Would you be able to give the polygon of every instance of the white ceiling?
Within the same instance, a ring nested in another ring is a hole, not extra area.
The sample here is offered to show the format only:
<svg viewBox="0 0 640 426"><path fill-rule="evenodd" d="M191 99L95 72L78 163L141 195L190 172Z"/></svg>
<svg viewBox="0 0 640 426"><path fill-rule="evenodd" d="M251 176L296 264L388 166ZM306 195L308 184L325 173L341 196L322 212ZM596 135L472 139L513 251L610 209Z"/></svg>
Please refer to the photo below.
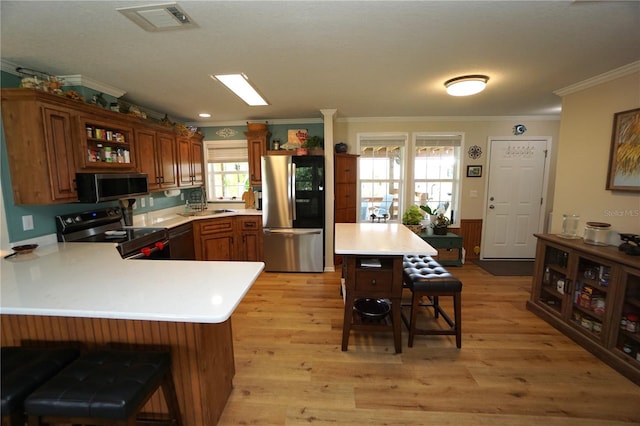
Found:
<svg viewBox="0 0 640 426"><path fill-rule="evenodd" d="M268 1L177 1L199 28L178 31L146 32L115 10L119 7L164 3L160 0L141 1L1 1L1 59L15 65L59 75L78 74L125 90L124 100L187 122L227 123L254 120L321 117L320 108L337 109L337 117L509 116L558 115L562 99L552 92L640 60L640 2L590 1ZM245 72L272 104L265 107L248 107L218 83L209 78L209 73ZM489 85L483 93L466 99L446 96L443 81L461 74L489 74ZM200 112L212 113L211 119L197 119Z"/></svg>

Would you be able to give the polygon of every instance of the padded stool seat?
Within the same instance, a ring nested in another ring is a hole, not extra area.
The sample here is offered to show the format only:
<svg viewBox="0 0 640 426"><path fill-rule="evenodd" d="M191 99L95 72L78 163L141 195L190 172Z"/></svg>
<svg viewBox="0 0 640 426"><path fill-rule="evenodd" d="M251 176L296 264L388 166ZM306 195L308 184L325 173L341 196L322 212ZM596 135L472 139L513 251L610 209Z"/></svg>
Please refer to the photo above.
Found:
<svg viewBox="0 0 640 426"><path fill-rule="evenodd" d="M39 386L53 376L69 363L79 356L79 351L71 348L59 348L15 347L2 347L0 352L1 368L1 409L3 424L18 425L24 425L24 413L23 404L26 397Z"/></svg>
<svg viewBox="0 0 640 426"><path fill-rule="evenodd" d="M88 353L79 358L30 395L25 401L25 409L29 419L29 425L39 425L43 423L53 423L133 425L140 410L159 387L162 387L172 424L181 425L181 420L170 368L171 362L169 353L157 351L136 351L109 350Z"/></svg>
<svg viewBox="0 0 640 426"><path fill-rule="evenodd" d="M411 310L409 322L402 316L409 330L408 346L412 348L415 335L456 335L456 347L461 348L461 299L462 283L431 257L419 255L405 255L403 261L403 276L405 287L411 290L412 294ZM418 329L416 324L417 310L421 305L434 308L434 315L436 319L441 315L451 328L447 330L437 329ZM439 305L439 296L453 296L454 319L453 321ZM422 302L422 297L428 297L430 302L426 303Z"/></svg>

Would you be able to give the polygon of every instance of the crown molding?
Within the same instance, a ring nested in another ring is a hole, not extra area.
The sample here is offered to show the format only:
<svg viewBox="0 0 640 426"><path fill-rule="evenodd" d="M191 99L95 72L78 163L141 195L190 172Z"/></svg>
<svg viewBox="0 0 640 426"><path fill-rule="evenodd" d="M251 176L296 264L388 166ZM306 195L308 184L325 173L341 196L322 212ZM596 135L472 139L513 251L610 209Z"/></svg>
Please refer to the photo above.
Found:
<svg viewBox="0 0 640 426"><path fill-rule="evenodd" d="M57 77L63 80L64 86L79 86L89 88L112 96L116 98L122 97L127 92L115 87L81 75L58 75ZM20 77L20 73L16 69L22 66L4 59L0 59L0 70Z"/></svg>
<svg viewBox="0 0 640 426"><path fill-rule="evenodd" d="M559 121L561 117L559 113L558 115L520 116L430 116L418 117L414 116L408 117L351 117L339 118L335 121L341 122L354 123L379 122L466 122L475 121L479 122L496 121L511 121L515 120L526 121Z"/></svg>
<svg viewBox="0 0 640 426"><path fill-rule="evenodd" d="M552 93L562 97L574 93L617 79L636 72L640 72L640 60L621 67L599 75L557 90Z"/></svg>
<svg viewBox="0 0 640 426"><path fill-rule="evenodd" d="M112 96L116 98L122 97L126 92L126 91L98 81L88 77L75 74L77 75L61 75L57 77L63 80L64 86L79 86L89 88Z"/></svg>
<svg viewBox="0 0 640 426"><path fill-rule="evenodd" d="M262 120L258 119L248 121L253 122L258 122L267 121L269 125L296 124L321 124L325 121L321 118L302 118L300 119L266 119ZM208 127L225 127L246 126L247 121L219 121L221 122L211 121L191 121L193 122L184 123L189 126Z"/></svg>

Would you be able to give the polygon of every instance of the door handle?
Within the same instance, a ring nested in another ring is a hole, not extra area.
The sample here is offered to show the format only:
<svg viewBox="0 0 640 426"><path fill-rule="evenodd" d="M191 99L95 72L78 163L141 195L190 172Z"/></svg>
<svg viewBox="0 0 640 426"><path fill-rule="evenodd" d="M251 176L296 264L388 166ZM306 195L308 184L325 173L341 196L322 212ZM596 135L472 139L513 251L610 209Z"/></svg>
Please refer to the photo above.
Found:
<svg viewBox="0 0 640 426"><path fill-rule="evenodd" d="M496 207L494 205L490 205L489 208L489 209L493 209Z"/></svg>

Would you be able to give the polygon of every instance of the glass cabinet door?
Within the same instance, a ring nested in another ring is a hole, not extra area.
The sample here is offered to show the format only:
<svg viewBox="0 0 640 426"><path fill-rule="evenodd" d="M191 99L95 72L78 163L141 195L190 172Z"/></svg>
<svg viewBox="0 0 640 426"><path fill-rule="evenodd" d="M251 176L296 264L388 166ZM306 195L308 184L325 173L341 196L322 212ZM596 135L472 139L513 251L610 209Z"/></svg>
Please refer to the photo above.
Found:
<svg viewBox="0 0 640 426"><path fill-rule="evenodd" d="M620 282L624 291L622 299L622 308L619 316L613 319L620 325L614 329L613 338L616 350L623 358L640 367L640 270L623 268Z"/></svg>
<svg viewBox="0 0 640 426"><path fill-rule="evenodd" d="M603 333L607 309L610 305L609 284L611 280L612 265L581 256L577 260L577 266L575 280L575 285L573 289L570 319L572 324L592 338L602 342L605 337Z"/></svg>
<svg viewBox="0 0 640 426"><path fill-rule="evenodd" d="M569 291L569 280L568 276L569 252L559 248L548 245L545 248L543 272L540 288L537 296L542 305L548 307L551 311L560 315L562 314L565 297L565 291Z"/></svg>

